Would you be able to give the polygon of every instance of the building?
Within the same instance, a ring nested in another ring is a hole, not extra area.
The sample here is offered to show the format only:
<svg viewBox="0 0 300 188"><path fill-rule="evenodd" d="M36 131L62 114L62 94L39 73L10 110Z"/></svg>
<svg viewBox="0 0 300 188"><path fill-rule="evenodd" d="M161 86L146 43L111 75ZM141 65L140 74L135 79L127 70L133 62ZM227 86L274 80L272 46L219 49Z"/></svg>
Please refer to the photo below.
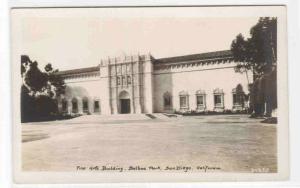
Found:
<svg viewBox="0 0 300 188"><path fill-rule="evenodd" d="M217 51L213 52L165 58L156 59L149 54L145 55L126 56L101 60L98 66L80 69L61 71L58 74L62 76L67 86L65 95L58 98L58 103L59 111L63 113L74 114L112 114L135 113L153 113L160 112L169 113L180 112L187 113L193 111L199 112L212 111L222 112L226 110L230 110L234 111L247 109L247 104L248 84L253 81L252 74L248 73L239 73L235 72L234 68L236 64L233 60L231 51Z"/></svg>

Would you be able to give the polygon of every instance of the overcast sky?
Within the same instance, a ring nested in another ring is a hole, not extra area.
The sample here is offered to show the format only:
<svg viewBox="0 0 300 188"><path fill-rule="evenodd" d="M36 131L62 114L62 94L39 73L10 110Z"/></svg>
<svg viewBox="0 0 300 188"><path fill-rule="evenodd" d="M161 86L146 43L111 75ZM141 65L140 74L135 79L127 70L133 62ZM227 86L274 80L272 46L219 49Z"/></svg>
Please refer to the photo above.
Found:
<svg viewBox="0 0 300 188"><path fill-rule="evenodd" d="M216 17L217 15L213 17L203 17L203 13L196 9L174 10L166 11L161 8L158 10L153 8L147 9L132 9L70 9L66 10L60 9L53 10L47 9L43 11L37 9L32 11L18 12L13 17L13 36L18 42L19 53L28 55L33 60L37 60L41 68L47 63L52 63L54 67L62 70L94 66L98 65L102 58L119 56L124 54L129 55L151 53L155 58L175 56L230 49L230 44L237 34L241 33L246 36L249 36L249 29L258 22L258 17Z"/></svg>

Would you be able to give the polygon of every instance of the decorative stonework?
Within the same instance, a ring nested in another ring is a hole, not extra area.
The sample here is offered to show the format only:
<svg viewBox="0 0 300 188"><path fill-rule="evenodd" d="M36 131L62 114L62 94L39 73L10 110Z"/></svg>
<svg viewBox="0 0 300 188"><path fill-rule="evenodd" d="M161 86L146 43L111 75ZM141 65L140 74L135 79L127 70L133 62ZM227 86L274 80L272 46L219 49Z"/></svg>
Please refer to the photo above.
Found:
<svg viewBox="0 0 300 188"><path fill-rule="evenodd" d="M172 69L176 69L185 68L202 66L209 65L220 64L224 64L232 62L234 60L231 58L221 58L219 59L203 60L199 60L187 62L179 62L175 64L176 63L168 64L168 63L156 65L154 67L155 70L161 70Z"/></svg>
<svg viewBox="0 0 300 188"><path fill-rule="evenodd" d="M200 89L196 91L196 95L205 95L205 91Z"/></svg>
<svg viewBox="0 0 300 188"><path fill-rule="evenodd" d="M179 94L180 96L184 96L188 95L188 92L184 90L180 91Z"/></svg>
<svg viewBox="0 0 300 188"><path fill-rule="evenodd" d="M192 67L197 66L211 65L218 64L223 64L228 63L233 61L233 58L231 52L231 51L226 50L228 51L221 51L213 52L198 54L189 55L166 58L162 58L154 60L154 69L156 70L175 69Z"/></svg>
<svg viewBox="0 0 300 188"><path fill-rule="evenodd" d="M216 94L224 94L223 89L217 88L213 90L213 93Z"/></svg>
<svg viewBox="0 0 300 188"><path fill-rule="evenodd" d="M67 80L74 79L90 78L95 78L100 76L100 72L90 72L88 73L82 73L74 74L62 75L63 79Z"/></svg>

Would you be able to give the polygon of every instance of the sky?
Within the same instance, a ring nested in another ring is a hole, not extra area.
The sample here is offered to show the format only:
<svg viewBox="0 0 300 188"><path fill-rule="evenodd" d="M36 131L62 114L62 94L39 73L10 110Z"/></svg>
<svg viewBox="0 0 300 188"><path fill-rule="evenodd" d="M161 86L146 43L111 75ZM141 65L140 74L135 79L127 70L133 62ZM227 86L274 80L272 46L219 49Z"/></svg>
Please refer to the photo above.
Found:
<svg viewBox="0 0 300 188"><path fill-rule="evenodd" d="M229 50L232 40L240 33L247 37L252 26L256 24L258 20L258 16L238 17L218 16L217 12L211 15L205 14L197 9L174 10L154 9L146 9L140 10L132 9L57 9L55 10L47 9L43 11L39 9L13 12L12 21L12 36L15 48L18 48L17 55L25 54L39 63L40 68L49 63L60 70L64 70L94 66L98 65L101 59L125 55L147 54L150 53L156 58L176 56L223 50Z"/></svg>

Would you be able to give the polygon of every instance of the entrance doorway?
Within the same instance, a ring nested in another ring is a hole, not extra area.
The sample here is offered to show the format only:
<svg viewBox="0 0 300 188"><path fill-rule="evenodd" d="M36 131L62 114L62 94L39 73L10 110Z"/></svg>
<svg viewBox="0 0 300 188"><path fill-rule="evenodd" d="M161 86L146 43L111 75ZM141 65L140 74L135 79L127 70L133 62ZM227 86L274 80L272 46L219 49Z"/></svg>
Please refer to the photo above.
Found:
<svg viewBox="0 0 300 188"><path fill-rule="evenodd" d="M126 91L122 91L119 95L119 113L123 114L127 114L131 112L130 100L129 93Z"/></svg>
<svg viewBox="0 0 300 188"><path fill-rule="evenodd" d="M130 99L120 99L121 109L121 114L126 114L130 113Z"/></svg>

